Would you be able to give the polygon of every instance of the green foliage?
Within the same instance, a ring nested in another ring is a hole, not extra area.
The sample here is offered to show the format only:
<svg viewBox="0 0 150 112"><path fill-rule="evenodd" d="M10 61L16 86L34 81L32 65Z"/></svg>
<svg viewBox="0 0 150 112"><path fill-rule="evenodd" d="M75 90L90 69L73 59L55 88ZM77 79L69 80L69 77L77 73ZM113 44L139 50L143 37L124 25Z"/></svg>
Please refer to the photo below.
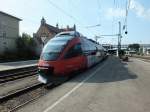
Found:
<svg viewBox="0 0 150 112"><path fill-rule="evenodd" d="M21 38L20 36L17 40L17 47L18 49L27 50L27 49L30 50L34 47L36 46L36 44L33 38L29 35L25 33L23 33Z"/></svg>
<svg viewBox="0 0 150 112"><path fill-rule="evenodd" d="M124 54L125 56L125 51L124 50L120 50L119 54L123 56Z"/></svg>
<svg viewBox="0 0 150 112"><path fill-rule="evenodd" d="M130 44L128 47L129 49L134 50L137 52L139 51L140 45L136 43L134 44Z"/></svg>
<svg viewBox="0 0 150 112"><path fill-rule="evenodd" d="M23 33L22 36L18 37L16 40L16 44L17 50L15 51L7 51L2 55L0 55L0 62L12 61L27 60L34 59L38 59L40 58L36 55L35 50L37 48L36 45L37 47L36 43L32 37L26 33Z"/></svg>
<svg viewBox="0 0 150 112"><path fill-rule="evenodd" d="M19 57L24 58L32 59L32 58L36 57L35 52L36 44L33 38L29 35L25 33L24 34L23 32L22 37L17 38L16 42L17 44L16 43L17 47L17 53Z"/></svg>

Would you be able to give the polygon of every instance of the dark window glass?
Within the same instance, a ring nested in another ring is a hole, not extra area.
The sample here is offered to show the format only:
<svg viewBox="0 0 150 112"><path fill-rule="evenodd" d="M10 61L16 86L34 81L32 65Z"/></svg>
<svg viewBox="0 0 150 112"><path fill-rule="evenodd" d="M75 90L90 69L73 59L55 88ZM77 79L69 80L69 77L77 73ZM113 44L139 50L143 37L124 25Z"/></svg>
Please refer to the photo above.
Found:
<svg viewBox="0 0 150 112"><path fill-rule="evenodd" d="M6 35L6 32L3 32L3 36L5 39Z"/></svg>
<svg viewBox="0 0 150 112"><path fill-rule="evenodd" d="M62 50L70 39L74 37L71 36L58 36L60 37L55 37L50 40L44 47L43 49L43 53L48 52L61 52Z"/></svg>
<svg viewBox="0 0 150 112"><path fill-rule="evenodd" d="M80 42L79 44L77 44L68 50L68 51L65 56L65 58L70 58L82 55L82 50Z"/></svg>
<svg viewBox="0 0 150 112"><path fill-rule="evenodd" d="M48 61L52 61L57 60L60 54L60 53L55 52L52 52L48 53L42 53L40 58L43 60Z"/></svg>
<svg viewBox="0 0 150 112"><path fill-rule="evenodd" d="M70 39L74 37L70 36L58 36L60 37L56 37L50 40L44 47L41 55L41 59L48 61L53 60L57 60L60 54L65 47L65 46Z"/></svg>
<svg viewBox="0 0 150 112"><path fill-rule="evenodd" d="M51 44L46 46L45 46L43 50L43 53L48 52L48 53L51 52L61 52L61 51L64 47L66 45L63 45L59 44L61 45L57 44L55 45L54 43L53 45Z"/></svg>
<svg viewBox="0 0 150 112"><path fill-rule="evenodd" d="M65 45L64 44L60 44L54 43L56 44L47 44L44 48L41 55L41 59L46 61L57 60L57 59L59 56L61 52Z"/></svg>

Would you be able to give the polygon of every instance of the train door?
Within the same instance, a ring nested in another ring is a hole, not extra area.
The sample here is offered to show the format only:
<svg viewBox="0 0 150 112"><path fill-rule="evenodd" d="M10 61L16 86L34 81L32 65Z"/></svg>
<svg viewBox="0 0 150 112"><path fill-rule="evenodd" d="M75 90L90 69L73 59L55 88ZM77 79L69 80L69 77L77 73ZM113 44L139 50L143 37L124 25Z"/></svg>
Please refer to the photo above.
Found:
<svg viewBox="0 0 150 112"><path fill-rule="evenodd" d="M64 67L65 66L67 71L65 72L69 72L76 71L84 67L85 65L85 59L82 52L81 45L79 42L78 44L77 44L70 48L66 54L65 53L64 60L64 65L65 63Z"/></svg>

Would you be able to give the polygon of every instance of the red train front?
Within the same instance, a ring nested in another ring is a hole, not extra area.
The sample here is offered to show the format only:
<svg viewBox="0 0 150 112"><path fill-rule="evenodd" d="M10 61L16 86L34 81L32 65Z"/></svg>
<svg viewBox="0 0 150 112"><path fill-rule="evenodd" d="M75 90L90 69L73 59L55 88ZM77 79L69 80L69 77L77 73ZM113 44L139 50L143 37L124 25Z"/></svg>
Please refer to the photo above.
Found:
<svg viewBox="0 0 150 112"><path fill-rule="evenodd" d="M98 45L88 40L87 38L83 37L77 32L71 31L73 32L63 32L57 35L49 41L48 42L44 47L42 52L41 55L38 66L39 70L39 81L46 84L46 83L53 82L57 82L63 79L68 78L69 75L72 75L69 73L83 69L85 69L90 66L91 66L99 61L103 58L103 53L104 55L102 48L100 51L100 46L95 46ZM100 54L98 57L95 52L99 52Z"/></svg>

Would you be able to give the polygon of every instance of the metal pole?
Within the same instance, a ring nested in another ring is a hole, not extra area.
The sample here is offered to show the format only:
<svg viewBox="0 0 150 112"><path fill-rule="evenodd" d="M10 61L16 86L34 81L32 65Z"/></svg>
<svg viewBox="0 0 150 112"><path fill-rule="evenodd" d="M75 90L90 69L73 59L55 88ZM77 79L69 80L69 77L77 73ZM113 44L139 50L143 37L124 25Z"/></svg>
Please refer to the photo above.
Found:
<svg viewBox="0 0 150 112"><path fill-rule="evenodd" d="M121 45L121 22L119 20L119 28L118 41L118 57L120 57Z"/></svg>
<svg viewBox="0 0 150 112"><path fill-rule="evenodd" d="M119 33L120 39L119 46L120 48L119 49L121 52L121 22L119 20ZM120 57L120 54L119 55Z"/></svg>

